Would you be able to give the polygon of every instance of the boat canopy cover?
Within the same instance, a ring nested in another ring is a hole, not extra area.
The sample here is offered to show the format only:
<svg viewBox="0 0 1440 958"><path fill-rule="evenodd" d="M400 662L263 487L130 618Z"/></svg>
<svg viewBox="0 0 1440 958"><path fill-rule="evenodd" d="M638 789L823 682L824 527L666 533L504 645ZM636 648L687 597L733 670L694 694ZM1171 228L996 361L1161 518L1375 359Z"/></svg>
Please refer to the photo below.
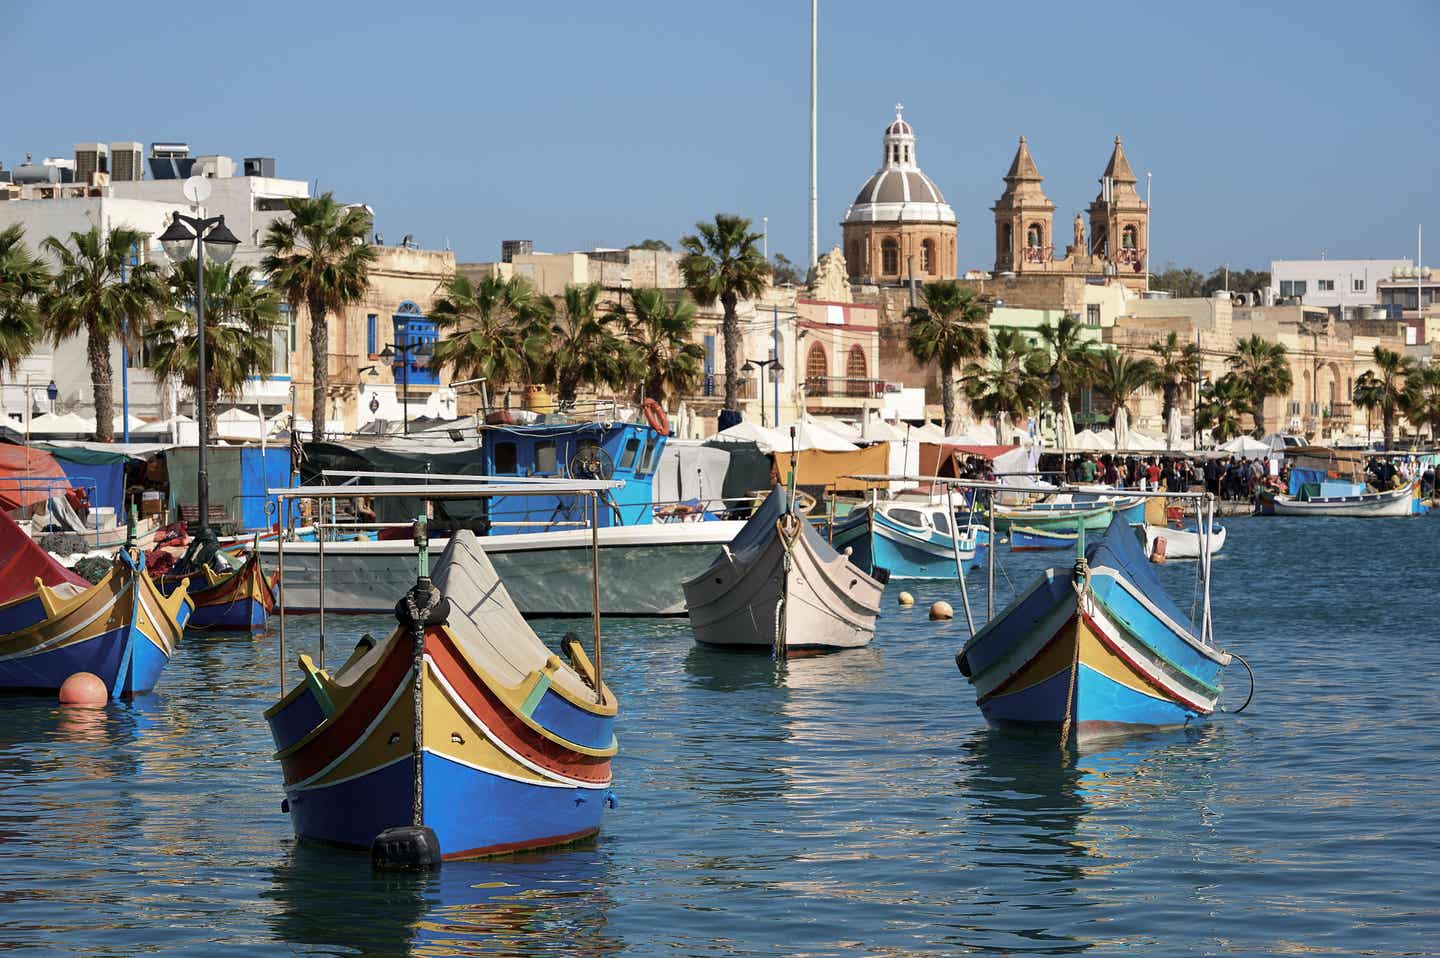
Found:
<svg viewBox="0 0 1440 958"><path fill-rule="evenodd" d="M472 530L459 530L453 535L437 562L432 577L433 583L450 602L449 627L457 642L470 661L505 685L516 686L535 671L542 670L552 654L522 617ZM594 694L567 664L552 672L552 680L577 695L586 696Z"/></svg>
<svg viewBox="0 0 1440 958"><path fill-rule="evenodd" d="M698 442L671 439L663 448L653 482L653 496L656 503L688 502L694 500L714 501L722 496L731 453L722 446L704 445Z"/></svg>
<svg viewBox="0 0 1440 958"><path fill-rule="evenodd" d="M1194 635L1196 631L1190 617L1179 608L1163 587L1146 557L1143 548L1123 514L1116 513L1105 533L1086 547L1086 559L1092 569L1107 566L1120 572L1154 605L1173 621Z"/></svg>
<svg viewBox="0 0 1440 958"><path fill-rule="evenodd" d="M35 591L35 579L39 578L44 584L53 587L68 584L87 589L92 585L87 580L66 568L37 543L6 514L0 510L0 602L7 602Z"/></svg>

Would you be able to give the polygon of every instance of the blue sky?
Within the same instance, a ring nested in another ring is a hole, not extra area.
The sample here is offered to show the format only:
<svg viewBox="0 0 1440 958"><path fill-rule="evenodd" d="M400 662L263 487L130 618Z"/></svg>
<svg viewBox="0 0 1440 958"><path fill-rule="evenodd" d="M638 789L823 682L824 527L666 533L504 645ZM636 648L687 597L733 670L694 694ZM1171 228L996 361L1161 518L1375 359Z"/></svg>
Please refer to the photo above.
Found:
<svg viewBox="0 0 1440 958"><path fill-rule="evenodd" d="M370 203L388 241L413 232L423 246L451 245L463 260L494 260L503 238L530 238L544 251L623 245L651 236L671 241L717 210L770 218L771 249L802 260L807 244L808 2L753 0L531 4L321 2L137 5L66 3L60 15L50 3L11 0L1 41L12 97L0 135L0 161L11 167L25 155L70 155L75 141L185 139L196 152L276 156L279 175L314 180L343 199ZM1366 5L1342 2L1087 4L873 3L821 0L820 202L822 250L839 240L838 222L858 187L880 161L880 134L901 99L918 136L917 158L957 211L961 268L990 266L993 257L991 212L1020 133L1028 137L1061 226L1092 200L1114 136L1121 134L1136 173L1154 172L1153 264L1261 266L1273 258L1414 256L1416 223L1426 223L1440 253L1436 166L1440 158L1440 74L1435 65L1440 4L1425 0ZM204 50L206 77L198 82L173 73L180 51Z"/></svg>

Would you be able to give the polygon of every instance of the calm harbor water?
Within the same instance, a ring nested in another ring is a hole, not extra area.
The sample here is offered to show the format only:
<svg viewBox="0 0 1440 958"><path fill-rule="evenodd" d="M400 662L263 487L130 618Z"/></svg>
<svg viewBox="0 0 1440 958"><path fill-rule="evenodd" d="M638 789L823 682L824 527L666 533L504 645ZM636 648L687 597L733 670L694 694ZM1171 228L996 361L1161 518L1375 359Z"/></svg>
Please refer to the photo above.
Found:
<svg viewBox="0 0 1440 958"><path fill-rule="evenodd" d="M39 954L472 955L891 955L1116 953L1169 954L1306 952L1382 955L1434 953L1440 930L1440 766L1433 739L1440 724L1440 650L1434 616L1440 537L1436 519L1406 521L1232 519L1226 551L1216 562L1215 623L1220 643L1248 657L1259 678L1254 705L1201 727L1065 757L1052 745L989 732L952 660L965 625L928 623L922 610L936 597L959 603L952 587L892 582L878 641L865 650L794 662L780 673L766 660L697 650L684 621L608 621L607 678L622 700L615 808L600 839L574 850L447 866L435 876L377 876L364 855L297 845L291 834L261 712L277 691L276 637L188 635L155 696L103 711L60 710L47 701L0 701L0 949ZM384 631L385 619L329 619L332 662L363 630ZM1193 593L1194 564L1171 563L1162 573L1182 607ZM1002 555L1008 576L1020 587L1046 557ZM1238 662L1226 675L1231 705L1243 699L1248 680ZM900 587L917 594L918 610L901 613L892 603ZM316 635L314 619L293 620L303 646ZM550 638L578 624L542 623Z"/></svg>

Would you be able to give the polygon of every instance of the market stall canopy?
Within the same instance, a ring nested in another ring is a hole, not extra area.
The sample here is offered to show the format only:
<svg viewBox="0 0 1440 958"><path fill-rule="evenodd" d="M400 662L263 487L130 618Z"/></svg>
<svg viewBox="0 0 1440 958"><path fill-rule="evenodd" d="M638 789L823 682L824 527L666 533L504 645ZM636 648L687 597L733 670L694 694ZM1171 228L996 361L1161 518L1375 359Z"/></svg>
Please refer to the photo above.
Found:
<svg viewBox="0 0 1440 958"><path fill-rule="evenodd" d="M942 425L927 421L920 426L913 429L910 434L912 439L916 439L922 442L928 442L935 443L942 442L947 438Z"/></svg>
<svg viewBox="0 0 1440 958"><path fill-rule="evenodd" d="M72 413L56 414L47 413L30 418L29 431L30 435L80 435L93 434L95 430L95 420Z"/></svg>
<svg viewBox="0 0 1440 958"><path fill-rule="evenodd" d="M1271 451L1270 445L1247 435L1240 435L1220 445L1219 449L1230 454L1250 458L1269 455Z"/></svg>
<svg viewBox="0 0 1440 958"><path fill-rule="evenodd" d="M782 445L780 434L748 420L742 421L716 434L715 439L720 441L753 442L762 453L769 453ZM783 441L784 445L788 446L788 436Z"/></svg>

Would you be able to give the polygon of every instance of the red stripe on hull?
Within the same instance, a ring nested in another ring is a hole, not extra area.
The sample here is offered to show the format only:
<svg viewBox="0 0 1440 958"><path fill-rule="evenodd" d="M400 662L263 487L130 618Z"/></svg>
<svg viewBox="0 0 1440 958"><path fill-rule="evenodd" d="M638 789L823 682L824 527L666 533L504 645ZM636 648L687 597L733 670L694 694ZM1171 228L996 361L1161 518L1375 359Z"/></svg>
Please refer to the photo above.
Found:
<svg viewBox="0 0 1440 958"><path fill-rule="evenodd" d="M408 643L397 640L367 685L350 704L339 713L316 737L295 753L280 760L286 786L307 778L324 768L349 748L380 713L408 672L412 661Z"/></svg>
<svg viewBox="0 0 1440 958"><path fill-rule="evenodd" d="M568 834L519 842L498 844L459 852L442 854L443 860L460 860L494 856L523 851L569 844L594 836L600 831L597 827Z"/></svg>
<svg viewBox="0 0 1440 958"><path fill-rule="evenodd" d="M1086 623L1091 627L1092 632L1109 651L1126 664L1129 669L1146 684L1163 696L1203 715L1208 715L1213 711L1210 707L1168 688L1156 680L1119 646L1091 616L1082 612Z"/></svg>
<svg viewBox="0 0 1440 958"><path fill-rule="evenodd" d="M427 650L436 666L465 704L506 746L540 768L580 781L602 785L610 781L610 758L586 755L568 749L541 736L497 698L451 645L443 630L433 629L427 634Z"/></svg>

